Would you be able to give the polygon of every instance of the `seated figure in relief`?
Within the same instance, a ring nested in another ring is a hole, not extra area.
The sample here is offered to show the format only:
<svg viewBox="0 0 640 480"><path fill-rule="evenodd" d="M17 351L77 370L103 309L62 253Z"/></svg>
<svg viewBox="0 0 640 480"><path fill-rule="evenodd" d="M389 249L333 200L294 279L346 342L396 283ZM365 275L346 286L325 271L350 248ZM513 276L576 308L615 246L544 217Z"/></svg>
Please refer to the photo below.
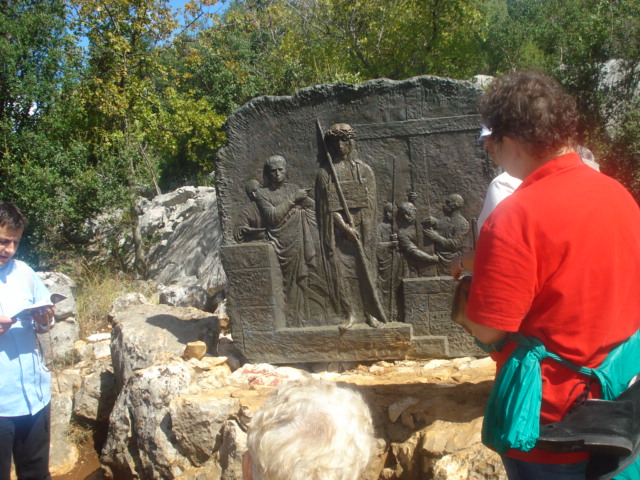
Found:
<svg viewBox="0 0 640 480"><path fill-rule="evenodd" d="M282 270L285 305L288 326L303 326L317 323L318 311L323 312L326 295L323 276L318 274L319 252L317 245L318 239L314 200L308 196L308 190L299 188L296 184L287 182L287 163L283 156L275 155L268 158L264 165L264 185L256 194L255 202L266 231L267 240L273 245Z"/></svg>
<svg viewBox="0 0 640 480"><path fill-rule="evenodd" d="M245 189L249 202L242 210L236 222L236 226L233 233L234 239L239 243L243 242L260 241L266 240L266 229L262 218L257 206L256 201L261 185L256 179L250 179L245 185Z"/></svg>

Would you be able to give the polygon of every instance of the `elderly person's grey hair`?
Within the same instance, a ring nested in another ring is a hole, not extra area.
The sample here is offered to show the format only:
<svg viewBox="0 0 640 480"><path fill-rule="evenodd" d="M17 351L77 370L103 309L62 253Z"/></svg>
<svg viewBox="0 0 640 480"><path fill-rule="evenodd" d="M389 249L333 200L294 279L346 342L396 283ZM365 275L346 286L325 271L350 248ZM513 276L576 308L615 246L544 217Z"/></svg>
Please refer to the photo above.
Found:
<svg viewBox="0 0 640 480"><path fill-rule="evenodd" d="M243 465L244 478L256 480L357 480L370 461L375 444L370 411L359 393L349 388L338 386L333 382L311 378L293 381L280 386L251 420L248 436L248 456Z"/></svg>

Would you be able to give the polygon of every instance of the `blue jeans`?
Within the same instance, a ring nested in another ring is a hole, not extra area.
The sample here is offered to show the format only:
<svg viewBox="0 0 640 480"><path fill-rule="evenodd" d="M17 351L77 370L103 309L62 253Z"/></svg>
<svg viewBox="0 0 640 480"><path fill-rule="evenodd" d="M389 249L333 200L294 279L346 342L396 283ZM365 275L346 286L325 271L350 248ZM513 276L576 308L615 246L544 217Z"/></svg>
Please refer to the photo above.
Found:
<svg viewBox="0 0 640 480"><path fill-rule="evenodd" d="M559 464L548 464L527 462L506 457L501 457L509 480L585 480L586 476L587 460L579 463Z"/></svg>

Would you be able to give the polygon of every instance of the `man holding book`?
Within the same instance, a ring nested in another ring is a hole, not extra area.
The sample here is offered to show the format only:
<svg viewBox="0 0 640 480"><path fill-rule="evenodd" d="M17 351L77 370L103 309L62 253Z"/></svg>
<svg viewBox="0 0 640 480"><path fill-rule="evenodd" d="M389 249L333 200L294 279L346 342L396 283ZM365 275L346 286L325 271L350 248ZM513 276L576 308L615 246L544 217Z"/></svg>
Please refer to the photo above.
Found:
<svg viewBox="0 0 640 480"><path fill-rule="evenodd" d="M0 404L0 480L9 480L12 456L18 479L50 480L49 464L50 418L50 373L43 364L41 352L38 348L36 333L46 331L54 324L54 308L51 304L49 291L32 269L23 262L13 259L24 231L26 220L18 208L9 202L0 201L0 373L0 390L2 397ZM25 310L41 304L39 309Z"/></svg>

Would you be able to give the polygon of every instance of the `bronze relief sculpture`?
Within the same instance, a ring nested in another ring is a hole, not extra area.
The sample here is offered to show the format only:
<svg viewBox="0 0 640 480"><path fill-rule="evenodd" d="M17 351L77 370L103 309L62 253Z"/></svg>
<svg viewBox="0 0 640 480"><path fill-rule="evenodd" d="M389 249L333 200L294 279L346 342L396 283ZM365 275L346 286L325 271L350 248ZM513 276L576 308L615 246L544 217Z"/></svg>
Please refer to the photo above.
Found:
<svg viewBox="0 0 640 480"><path fill-rule="evenodd" d="M468 242L469 219L478 213L490 178L490 161L475 142L480 123L474 100L479 90L467 83L425 76L401 82L380 80L359 85L322 85L303 90L290 97L261 97L253 100L230 116L227 127L228 144L219 152L215 178L225 246L220 250L228 280L227 305L234 340L249 360L279 363L368 360L415 357L472 355L477 353L466 332L450 320L450 309L455 283L448 273L448 260Z"/></svg>
<svg viewBox="0 0 640 480"><path fill-rule="evenodd" d="M345 330L364 320L373 328L387 322L387 317L379 298L376 286L374 262L376 258L377 226L377 195L375 174L369 165L357 157L355 146L355 130L348 124L340 123L334 125L324 133L323 144L326 149L326 161L318 168L315 187L317 216L325 270L335 310L347 320L340 328Z"/></svg>

